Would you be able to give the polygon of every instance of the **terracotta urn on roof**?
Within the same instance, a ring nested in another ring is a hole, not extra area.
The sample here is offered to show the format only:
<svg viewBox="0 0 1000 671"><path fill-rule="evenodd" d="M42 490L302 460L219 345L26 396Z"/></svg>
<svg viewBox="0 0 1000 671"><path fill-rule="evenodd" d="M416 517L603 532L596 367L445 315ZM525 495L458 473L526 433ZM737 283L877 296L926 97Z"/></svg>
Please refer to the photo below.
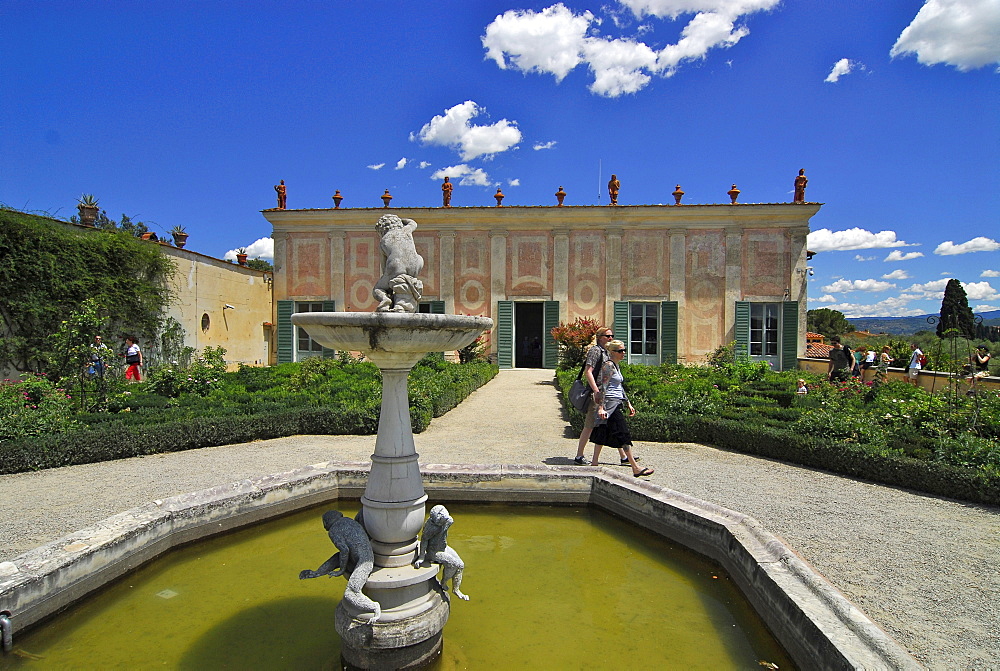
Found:
<svg viewBox="0 0 1000 671"><path fill-rule="evenodd" d="M388 188L386 189L384 194L381 197L385 208L390 208L390 203L393 197L391 195Z"/></svg>
<svg viewBox="0 0 1000 671"><path fill-rule="evenodd" d="M675 200L675 205L681 204L681 200L685 193L681 188L678 183L675 190L672 194Z"/></svg>
<svg viewBox="0 0 1000 671"><path fill-rule="evenodd" d="M341 195L339 190L336 190L334 195L332 197L335 203L335 209L339 209L342 199L343 201L343 196Z"/></svg>
<svg viewBox="0 0 1000 671"><path fill-rule="evenodd" d="M505 196L502 192L500 188L498 188L496 194L493 196L496 200L496 207L502 207L502 201Z"/></svg>
<svg viewBox="0 0 1000 671"><path fill-rule="evenodd" d="M727 192L731 199L731 204L737 204L737 199L740 194L741 193L736 184L733 184L731 189Z"/></svg>
<svg viewBox="0 0 1000 671"><path fill-rule="evenodd" d="M560 186L558 191L555 194L557 201L557 206L563 206L563 202L566 196L567 195L562 186Z"/></svg>

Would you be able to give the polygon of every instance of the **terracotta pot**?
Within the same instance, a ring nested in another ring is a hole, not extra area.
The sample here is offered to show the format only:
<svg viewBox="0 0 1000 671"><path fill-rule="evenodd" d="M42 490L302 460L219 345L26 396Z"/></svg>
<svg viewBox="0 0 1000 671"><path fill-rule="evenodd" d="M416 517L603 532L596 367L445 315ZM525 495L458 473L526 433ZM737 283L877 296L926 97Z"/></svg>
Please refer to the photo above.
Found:
<svg viewBox="0 0 1000 671"><path fill-rule="evenodd" d="M236 254L238 264L242 266L245 266L247 262L248 255L246 254Z"/></svg>
<svg viewBox="0 0 1000 671"><path fill-rule="evenodd" d="M93 205L78 204L78 208L81 224L88 226L93 226L100 207Z"/></svg>
<svg viewBox="0 0 1000 671"><path fill-rule="evenodd" d="M185 233L172 233L174 244L177 248L184 248L184 247L189 236L189 234Z"/></svg>

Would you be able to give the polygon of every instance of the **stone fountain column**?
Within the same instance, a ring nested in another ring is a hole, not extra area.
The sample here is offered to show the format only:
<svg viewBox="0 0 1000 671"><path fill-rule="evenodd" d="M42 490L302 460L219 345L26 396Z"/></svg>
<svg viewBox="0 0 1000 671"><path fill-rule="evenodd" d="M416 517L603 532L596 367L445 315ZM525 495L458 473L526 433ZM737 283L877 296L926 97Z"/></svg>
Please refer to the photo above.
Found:
<svg viewBox="0 0 1000 671"><path fill-rule="evenodd" d="M295 313L291 322L306 329L312 338L329 348L363 352L382 371L383 381L381 413L370 473L362 500L362 523L371 539L376 567L362 591L383 608L380 620L369 625L369 616L342 600L336 612L336 630L341 637L343 659L352 666L365 669L392 669L419 668L437 656L442 644L442 630L449 616L449 603L436 580L438 565L414 569L419 533L424 521L426 500L411 428L408 398L408 373L425 353L455 350L471 343L480 333L492 327L492 319L481 317L382 312L367 313Z"/></svg>

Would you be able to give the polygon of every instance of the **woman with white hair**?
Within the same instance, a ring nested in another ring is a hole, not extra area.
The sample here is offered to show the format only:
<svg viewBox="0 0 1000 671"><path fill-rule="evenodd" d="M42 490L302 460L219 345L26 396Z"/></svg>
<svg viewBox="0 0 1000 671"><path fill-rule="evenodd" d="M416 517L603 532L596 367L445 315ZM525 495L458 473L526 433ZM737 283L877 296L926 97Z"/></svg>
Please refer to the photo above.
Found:
<svg viewBox="0 0 1000 671"><path fill-rule="evenodd" d="M599 379L599 394L596 400L597 414L593 431L589 440L595 444L592 466L597 466L601 448L605 445L623 450L635 477L653 475L654 469L649 468L639 468L631 452L632 440L622 409L623 402L627 407L630 416L634 416L636 412L625 392L619 365L624 358L626 350L623 342L619 340L611 340L604 345L611 357L601 368Z"/></svg>

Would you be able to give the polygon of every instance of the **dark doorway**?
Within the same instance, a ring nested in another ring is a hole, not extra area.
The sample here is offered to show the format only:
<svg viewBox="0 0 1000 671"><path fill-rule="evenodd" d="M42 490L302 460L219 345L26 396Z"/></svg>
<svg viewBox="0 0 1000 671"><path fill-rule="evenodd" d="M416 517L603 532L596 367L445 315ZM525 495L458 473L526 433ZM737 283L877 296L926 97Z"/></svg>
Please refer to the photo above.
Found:
<svg viewBox="0 0 1000 671"><path fill-rule="evenodd" d="M541 368L543 364L543 343L544 339L543 302L514 303L514 366L518 368Z"/></svg>

